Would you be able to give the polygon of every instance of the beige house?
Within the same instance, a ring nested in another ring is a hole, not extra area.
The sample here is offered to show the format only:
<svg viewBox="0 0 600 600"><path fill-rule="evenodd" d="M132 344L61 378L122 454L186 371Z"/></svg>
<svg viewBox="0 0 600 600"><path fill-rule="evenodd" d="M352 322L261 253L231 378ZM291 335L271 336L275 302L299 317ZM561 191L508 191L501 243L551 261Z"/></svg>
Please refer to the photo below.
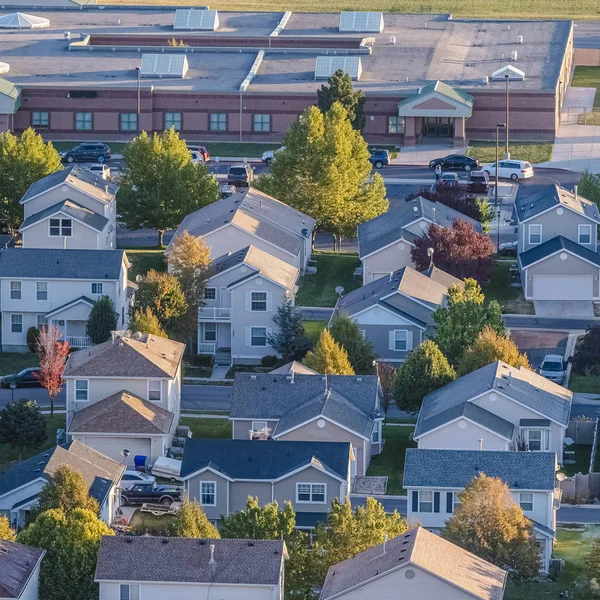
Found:
<svg viewBox="0 0 600 600"><path fill-rule="evenodd" d="M406 598L445 599L450 600L502 600L507 578L507 572L420 527L413 527L403 534L330 567L319 600L332 600L336 598L347 600L363 600L367 598L377 598L383 600L391 600L399 597Z"/></svg>
<svg viewBox="0 0 600 600"><path fill-rule="evenodd" d="M124 335L115 331L112 340L71 354L63 374L66 381L67 411L67 432L70 438L81 442L116 460L132 465L136 455L147 456L147 465L165 455L170 448L179 421L181 397L181 368L184 344L153 335L144 334ZM129 450L129 455L124 458L123 450Z"/></svg>

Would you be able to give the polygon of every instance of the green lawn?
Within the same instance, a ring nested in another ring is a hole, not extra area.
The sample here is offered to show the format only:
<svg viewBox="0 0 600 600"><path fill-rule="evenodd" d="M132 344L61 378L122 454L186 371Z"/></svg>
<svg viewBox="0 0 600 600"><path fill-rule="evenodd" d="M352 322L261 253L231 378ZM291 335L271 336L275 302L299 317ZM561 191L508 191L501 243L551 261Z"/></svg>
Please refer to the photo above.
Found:
<svg viewBox="0 0 600 600"><path fill-rule="evenodd" d="M512 143L509 141L509 149L511 157L516 159L529 161L534 164L545 162L550 160L553 147L553 142L524 143L526 142ZM495 142L489 141L471 141L470 139L467 154L476 158L485 163L495 162L496 158ZM503 158L503 152L504 146L501 140L499 151L499 158Z"/></svg>
<svg viewBox="0 0 600 600"><path fill-rule="evenodd" d="M600 93L598 93L598 88L600 88L600 66L576 66L574 72L571 87L592 87L597 88L594 104L595 107L600 107Z"/></svg>
<svg viewBox="0 0 600 600"><path fill-rule="evenodd" d="M497 262L494 266L494 270L490 282L483 286L483 291L487 302L494 300L498 301L502 308L502 312L506 314L534 314L533 303L524 300L523 292L521 287L512 287L509 267L511 263L505 262Z"/></svg>
<svg viewBox="0 0 600 600"><path fill-rule="evenodd" d="M334 289L338 286L343 286L345 294L361 286L361 278L353 275L355 269L361 265L357 254L350 254L319 252L313 252L313 258L317 263L317 274L305 275L299 280L299 290L296 297L296 304L299 306L334 307L339 296Z"/></svg>
<svg viewBox="0 0 600 600"><path fill-rule="evenodd" d="M181 425L189 426L191 430L193 438L220 438L231 439L232 435L232 424L227 418L203 418L185 417L180 420Z"/></svg>
<svg viewBox="0 0 600 600"><path fill-rule="evenodd" d="M591 376L577 375L571 374L569 381L569 389L574 392L585 393L598 393L600 397L600 376Z"/></svg>
<svg viewBox="0 0 600 600"><path fill-rule="evenodd" d="M168 531L171 523L174 517L171 515L166 515L156 516L150 513L142 512L138 508L133 515L129 524L130 527L134 528L139 535L145 534L147 533L153 535L168 535Z"/></svg>
<svg viewBox="0 0 600 600"><path fill-rule="evenodd" d="M303 321L304 330L306 335L315 343L317 342L321 334L322 330L327 327L328 322L324 320L309 320L307 321Z"/></svg>
<svg viewBox="0 0 600 600"><path fill-rule="evenodd" d="M0 352L0 376L17 373L26 368L30 367L39 366L39 361L37 355L30 353L16 353Z"/></svg>
<svg viewBox="0 0 600 600"><path fill-rule="evenodd" d="M128 258L132 265L129 271L129 280L134 281L137 275L145 275L150 269L154 269L158 271L166 271L167 267L164 257L164 250L160 249L125 249Z"/></svg>
<svg viewBox="0 0 600 600"><path fill-rule="evenodd" d="M572 476L578 473L588 474L589 470L592 445L578 444L573 444L566 449L575 452L574 458L575 462L574 464L566 464L560 469L566 476ZM569 455L565 458L573 458L573 455Z"/></svg>
<svg viewBox="0 0 600 600"><path fill-rule="evenodd" d="M387 494L394 495L400 495L406 493L402 486L405 457L406 448L412 448L418 445L408 437L414 432L414 427L383 426L383 438L386 440L383 452L379 455L372 457L370 465L367 472L367 476L380 476L387 475L388 479Z"/></svg>

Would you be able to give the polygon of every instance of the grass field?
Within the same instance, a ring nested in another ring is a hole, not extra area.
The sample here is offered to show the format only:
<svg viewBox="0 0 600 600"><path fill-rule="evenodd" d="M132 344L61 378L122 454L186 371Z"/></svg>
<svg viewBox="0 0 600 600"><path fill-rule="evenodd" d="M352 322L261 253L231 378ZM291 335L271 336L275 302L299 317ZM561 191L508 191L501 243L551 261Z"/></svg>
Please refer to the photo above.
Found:
<svg viewBox="0 0 600 600"><path fill-rule="evenodd" d="M516 159L529 161L534 164L545 162L550 160L553 147L553 142L525 143L518 143L514 144L509 141L509 148L511 156ZM469 141L470 147L467 152L468 155L478 159L483 163L490 163L496 161L495 146L495 142L481 141ZM502 139L499 150L499 158L502 159L504 149Z"/></svg>
<svg viewBox="0 0 600 600"><path fill-rule="evenodd" d="M17 373L26 368L30 367L39 366L39 361L37 355L30 353L16 353L0 352L0 376Z"/></svg>
<svg viewBox="0 0 600 600"><path fill-rule="evenodd" d="M522 288L511 287L511 280L509 270L510 263L502 261L495 264L493 273L490 282L483 286L483 291L487 302L494 300L498 301L502 308L502 312L508 314L534 314L533 309L533 304L524 300Z"/></svg>
<svg viewBox="0 0 600 600"><path fill-rule="evenodd" d="M129 524L129 526L137 530L138 534L145 533L153 535L167 535L170 525L172 522L174 517L171 515L166 515L156 516L150 513L142 512L138 508L133 515Z"/></svg>
<svg viewBox="0 0 600 600"><path fill-rule="evenodd" d="M587 474L589 472L591 452L592 446L583 444L573 444L566 450L575 452L574 458L571 454L567 456L571 459L575 459L575 463L571 464L564 464L560 470L567 476L572 476L578 473Z"/></svg>
<svg viewBox="0 0 600 600"><path fill-rule="evenodd" d="M166 271L167 266L164 257L164 250L160 249L125 249L128 258L132 265L128 275L130 281L135 281L136 276L140 275L144 276L150 269L154 269L158 271Z"/></svg>
<svg viewBox="0 0 600 600"><path fill-rule="evenodd" d="M327 321L323 320L316 320L310 321L303 321L304 330L306 335L315 343L317 342L320 336L323 329L327 327Z"/></svg>
<svg viewBox="0 0 600 600"><path fill-rule="evenodd" d="M189 426L191 430L193 438L220 438L231 439L232 435L232 426L230 421L225 418L205 418L185 417L180 420L181 425Z"/></svg>
<svg viewBox="0 0 600 600"><path fill-rule="evenodd" d="M575 68L571 85L573 87L593 87L597 89L594 103L594 107L600 107L600 93L598 92L598 88L600 88L600 67L596 66L577 66Z"/></svg>
<svg viewBox="0 0 600 600"><path fill-rule="evenodd" d="M597 393L600 397L600 376L594 376L574 375L572 374L569 380L569 389L574 392L585 393Z"/></svg>

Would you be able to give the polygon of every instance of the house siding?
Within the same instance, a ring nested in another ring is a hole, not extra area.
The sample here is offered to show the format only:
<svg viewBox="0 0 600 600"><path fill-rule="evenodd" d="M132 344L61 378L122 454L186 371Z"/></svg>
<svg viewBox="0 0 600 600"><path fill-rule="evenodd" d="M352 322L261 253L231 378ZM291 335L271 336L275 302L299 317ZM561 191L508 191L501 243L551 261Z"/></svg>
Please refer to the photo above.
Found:
<svg viewBox="0 0 600 600"><path fill-rule="evenodd" d="M399 269L405 266L413 266L411 255L411 247L406 241L399 241L388 247L382 249L362 260L363 272L363 285L367 284Z"/></svg>
<svg viewBox="0 0 600 600"><path fill-rule="evenodd" d="M441 428L421 436L418 441L418 447L430 449L485 450L508 450L509 443L500 436L489 431L478 425L466 420L461 420L448 424ZM464 427L459 426L462 423Z"/></svg>
<svg viewBox="0 0 600 600"><path fill-rule="evenodd" d="M380 360L395 362L404 362L412 349L417 348L421 341L421 329L413 325L393 324L383 324L379 325L375 324L361 324L359 315L358 321L361 329L365 331L365 336L372 343L375 354ZM392 330L405 330L412 333L412 348L406 351L398 351L389 349L389 335Z"/></svg>
<svg viewBox="0 0 600 600"><path fill-rule="evenodd" d="M270 481L262 482L248 481L235 481L230 484L230 513L236 512L245 508L248 498L253 497L257 498L260 506L272 502L273 496L273 486ZM283 501L292 498L284 498L281 503L283 508Z"/></svg>
<svg viewBox="0 0 600 600"><path fill-rule="evenodd" d="M23 231L22 238L23 248L30 248L77 249L111 249L111 246L106 246L106 237L105 233L100 233L86 226L69 216L62 213L57 214L27 228ZM70 218L72 221L72 236L66 238L58 236L49 236L49 222L50 218Z"/></svg>
<svg viewBox="0 0 600 600"><path fill-rule="evenodd" d="M275 497L281 507L286 500L292 501L295 512L327 512L331 506L332 501L337 499L343 502L346 497L341 495L341 490L342 482L321 471L311 467L293 475L274 484ZM326 484L326 497L324 503L307 503L297 502L296 493L296 483L322 483Z"/></svg>
<svg viewBox="0 0 600 600"><path fill-rule="evenodd" d="M64 200L69 199L99 214L108 218L112 208L109 208L108 203L84 193L75 187L65 183L42 193L38 196L31 198L23 204L24 210L24 219ZM114 203L114 198L111 203Z"/></svg>
<svg viewBox="0 0 600 600"><path fill-rule="evenodd" d="M228 516L227 507L228 487L229 483L227 480L211 471L206 471L192 477L184 482L184 486L185 490L189 496L190 501L201 501L201 492L200 483L203 481L216 482L217 493L216 502L216 506L202 506L209 520L219 520L223 515Z"/></svg>

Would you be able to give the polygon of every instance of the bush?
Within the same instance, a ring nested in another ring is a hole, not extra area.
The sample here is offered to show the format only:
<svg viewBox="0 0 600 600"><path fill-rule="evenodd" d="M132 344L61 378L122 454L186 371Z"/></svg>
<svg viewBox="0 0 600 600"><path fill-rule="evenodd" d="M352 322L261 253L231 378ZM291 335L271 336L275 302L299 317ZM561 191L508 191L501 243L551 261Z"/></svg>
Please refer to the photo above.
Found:
<svg viewBox="0 0 600 600"><path fill-rule="evenodd" d="M214 356L209 354L202 354L200 355L195 355L190 358L190 364L195 366L212 368L214 364Z"/></svg>
<svg viewBox="0 0 600 600"><path fill-rule="evenodd" d="M40 333L39 329L33 326L28 329L26 336L26 342L30 352L36 353L37 349L37 343Z"/></svg>
<svg viewBox="0 0 600 600"><path fill-rule="evenodd" d="M267 356L263 356L261 359L261 366L266 368L273 367L273 368L277 365L278 361L278 357L273 355L269 355Z"/></svg>

